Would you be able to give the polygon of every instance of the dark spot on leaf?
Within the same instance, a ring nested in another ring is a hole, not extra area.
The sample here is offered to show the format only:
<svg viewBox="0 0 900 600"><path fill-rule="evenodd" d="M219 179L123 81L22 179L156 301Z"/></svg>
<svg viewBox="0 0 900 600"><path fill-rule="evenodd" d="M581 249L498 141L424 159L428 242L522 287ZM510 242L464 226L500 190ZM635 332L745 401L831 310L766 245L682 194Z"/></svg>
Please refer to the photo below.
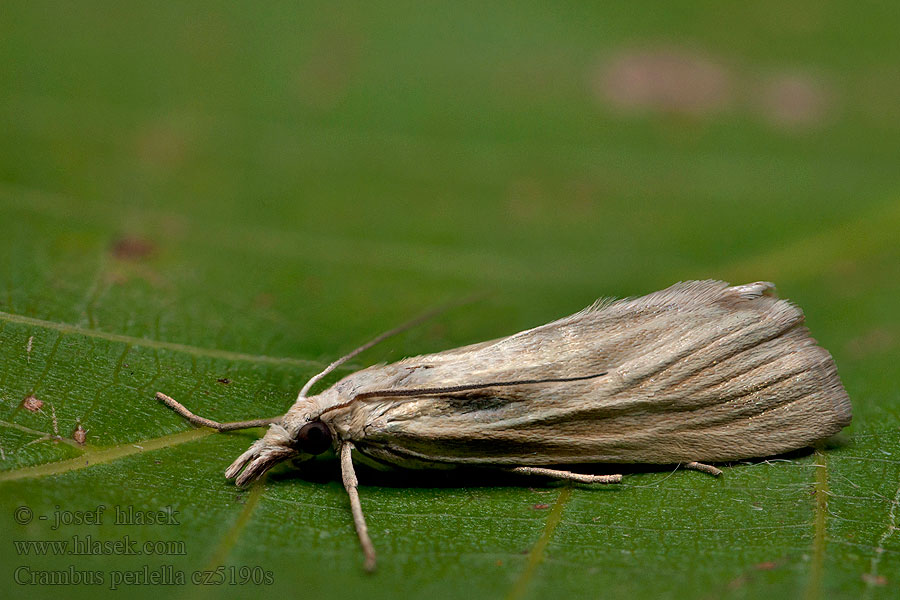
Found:
<svg viewBox="0 0 900 600"><path fill-rule="evenodd" d="M73 432L72 437L74 441L80 445L84 445L86 440L86 431L81 424L78 424Z"/></svg>
<svg viewBox="0 0 900 600"><path fill-rule="evenodd" d="M142 238L131 236L124 236L117 239L112 243L111 250L112 255L117 259L121 260L136 261L144 259L150 256L156 250L156 246L152 241Z"/></svg>
<svg viewBox="0 0 900 600"><path fill-rule="evenodd" d="M219 378L216 380L220 383L227 385L231 383L231 380L228 378Z"/></svg>
<svg viewBox="0 0 900 600"><path fill-rule="evenodd" d="M38 412L42 409L44 402L32 394L23 399L22 403L22 407L29 411L34 413Z"/></svg>
<svg viewBox="0 0 900 600"><path fill-rule="evenodd" d="M545 503L538 503L540 504L535 504L531 507L536 510L544 510L550 508L550 505Z"/></svg>

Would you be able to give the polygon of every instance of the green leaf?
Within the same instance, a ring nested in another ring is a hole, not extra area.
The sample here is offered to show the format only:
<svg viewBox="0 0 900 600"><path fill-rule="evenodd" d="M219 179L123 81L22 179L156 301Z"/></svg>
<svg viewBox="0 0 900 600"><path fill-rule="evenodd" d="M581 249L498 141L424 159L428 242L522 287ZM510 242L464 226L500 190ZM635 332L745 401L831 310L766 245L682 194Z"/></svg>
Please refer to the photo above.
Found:
<svg viewBox="0 0 900 600"><path fill-rule="evenodd" d="M770 6L566 4L371 5L210 3L43 6L38 2L6 2L0 22L0 462L0 580L16 598L104 597L122 589L131 597L239 597L270 593L285 597L580 598L893 598L900 583L900 395L897 391L900 281L900 117L896 109L896 15L883 8L802 2L778 16ZM812 333L834 356L854 406L854 423L829 448L727 467L721 479L674 469L629 471L622 486L591 487L451 474L360 472L362 502L380 561L377 573L366 575L334 456L298 467L283 465L246 491L224 480L223 471L263 430L219 434L192 427L153 398L161 390L203 416L224 421L282 414L310 375L369 338L440 304L483 295L365 353L325 383L363 366L502 336L574 312L601 296L637 295L683 280L711 276L738 283L768 279L805 310ZM635 81L671 81L675 88L629 87Z"/></svg>

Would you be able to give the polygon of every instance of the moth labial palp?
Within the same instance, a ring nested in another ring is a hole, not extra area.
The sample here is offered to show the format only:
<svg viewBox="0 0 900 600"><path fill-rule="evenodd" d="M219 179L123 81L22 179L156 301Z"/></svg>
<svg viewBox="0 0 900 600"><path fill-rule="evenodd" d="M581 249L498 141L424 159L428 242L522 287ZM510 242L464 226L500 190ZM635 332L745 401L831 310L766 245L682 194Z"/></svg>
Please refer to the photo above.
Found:
<svg viewBox="0 0 900 600"><path fill-rule="evenodd" d="M503 338L363 369L347 376L315 396L306 395L322 377L377 342L410 326L398 327L336 361L304 385L294 405L281 417L222 424L197 416L163 393L157 396L191 422L223 431L269 424L268 432L230 465L225 474L243 486L287 458L306 458L333 448L339 456L343 480L368 570L375 567L375 555L360 503L352 451L378 462L405 468L490 467L522 475L550 477L581 483L617 483L622 475L592 475L569 470L582 464L678 464L716 476L722 472L710 464L775 455L809 446L840 431L851 421L851 406L830 355L808 335L800 308L776 297L773 285L763 281L730 288L726 282L687 281L643 297L597 303L571 316Z"/></svg>

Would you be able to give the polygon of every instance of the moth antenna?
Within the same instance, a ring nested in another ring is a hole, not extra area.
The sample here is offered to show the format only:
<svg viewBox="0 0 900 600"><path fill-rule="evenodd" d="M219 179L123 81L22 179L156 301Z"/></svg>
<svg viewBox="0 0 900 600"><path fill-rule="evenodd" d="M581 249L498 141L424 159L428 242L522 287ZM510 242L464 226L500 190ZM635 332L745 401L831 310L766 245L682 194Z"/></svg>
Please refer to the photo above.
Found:
<svg viewBox="0 0 900 600"><path fill-rule="evenodd" d="M376 556L374 546L369 536L358 493L358 482L353 465L351 453L353 446L351 442L344 442L340 449L340 456L342 479L350 500L352 514L355 528L357 532L364 555L364 569L369 572L374 571L376 564Z"/></svg>
<svg viewBox="0 0 900 600"><path fill-rule="evenodd" d="M177 413L192 423L198 425L212 428L221 431L226 431L249 428L266 426L279 421L282 417L276 417L242 421L222 423L201 417L193 413L183 405L172 398L160 392L156 392L156 398L164 403Z"/></svg>
<svg viewBox="0 0 900 600"><path fill-rule="evenodd" d="M324 370L310 378L300 391L297 400L304 399L311 388L324 377L349 360L385 340L420 324L454 307L472 302L482 296L470 296L458 302L443 305L425 313L378 336L328 365Z"/></svg>
<svg viewBox="0 0 900 600"><path fill-rule="evenodd" d="M489 382L443 387L375 390L354 395L353 400L365 399L375 397L411 397L459 392L498 387L505 387L532 384L573 382L592 379L607 375L607 371L595 374L562 378L554 378ZM345 405L338 405L325 410L331 410Z"/></svg>

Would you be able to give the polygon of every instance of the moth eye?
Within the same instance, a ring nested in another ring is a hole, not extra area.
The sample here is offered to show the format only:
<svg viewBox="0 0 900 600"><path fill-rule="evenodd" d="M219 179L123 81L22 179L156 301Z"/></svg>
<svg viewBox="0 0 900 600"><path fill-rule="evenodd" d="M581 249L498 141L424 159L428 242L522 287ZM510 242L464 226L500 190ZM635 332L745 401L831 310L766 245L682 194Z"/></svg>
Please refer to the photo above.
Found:
<svg viewBox="0 0 900 600"><path fill-rule="evenodd" d="M302 452L314 455L319 455L331 447L332 437L331 433L328 427L320 421L313 421L302 427L298 433L297 444Z"/></svg>

